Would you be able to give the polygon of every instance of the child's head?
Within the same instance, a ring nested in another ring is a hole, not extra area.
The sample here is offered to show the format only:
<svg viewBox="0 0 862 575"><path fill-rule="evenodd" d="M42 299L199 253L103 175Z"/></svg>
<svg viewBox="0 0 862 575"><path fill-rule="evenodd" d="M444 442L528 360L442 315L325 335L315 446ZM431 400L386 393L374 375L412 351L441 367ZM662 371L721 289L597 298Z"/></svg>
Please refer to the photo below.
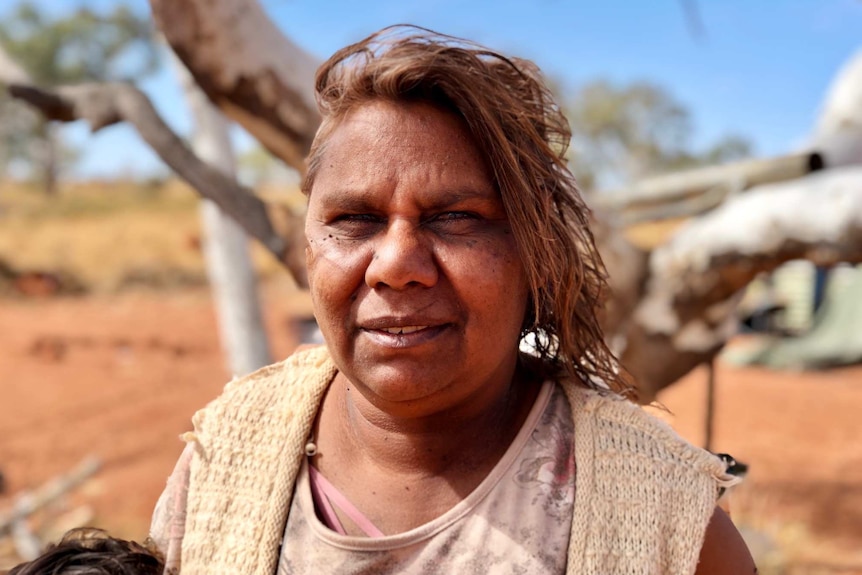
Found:
<svg viewBox="0 0 862 575"><path fill-rule="evenodd" d="M82 528L67 532L59 543L50 546L44 553L34 560L14 567L7 575L163 575L164 563L156 551L134 542L109 537L102 529Z"/></svg>

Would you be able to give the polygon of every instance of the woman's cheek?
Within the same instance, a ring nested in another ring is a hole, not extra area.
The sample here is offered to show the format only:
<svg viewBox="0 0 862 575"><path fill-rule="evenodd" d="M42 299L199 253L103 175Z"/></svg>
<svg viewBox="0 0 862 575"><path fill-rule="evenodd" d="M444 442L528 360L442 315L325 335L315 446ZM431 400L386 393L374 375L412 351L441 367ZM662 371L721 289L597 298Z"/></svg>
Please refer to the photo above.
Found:
<svg viewBox="0 0 862 575"><path fill-rule="evenodd" d="M443 268L461 270L455 274L461 277L470 277L478 284L485 283L498 284L503 280L509 280L515 276L525 277L523 266L513 241L507 236L489 234L442 247L436 250L437 258Z"/></svg>
<svg viewBox="0 0 862 575"><path fill-rule="evenodd" d="M362 246L354 240L344 239L334 234L328 233L321 233L307 239L309 254L309 264L313 265L319 260L335 261L342 260L354 260L362 250Z"/></svg>
<svg viewBox="0 0 862 575"><path fill-rule="evenodd" d="M327 286L340 285L345 288L349 287L355 289L355 284L363 278L370 258L371 248L366 242L341 238L335 234L323 233L308 238L306 252L308 272L312 290L316 288L327 289ZM323 285L314 285L322 281Z"/></svg>

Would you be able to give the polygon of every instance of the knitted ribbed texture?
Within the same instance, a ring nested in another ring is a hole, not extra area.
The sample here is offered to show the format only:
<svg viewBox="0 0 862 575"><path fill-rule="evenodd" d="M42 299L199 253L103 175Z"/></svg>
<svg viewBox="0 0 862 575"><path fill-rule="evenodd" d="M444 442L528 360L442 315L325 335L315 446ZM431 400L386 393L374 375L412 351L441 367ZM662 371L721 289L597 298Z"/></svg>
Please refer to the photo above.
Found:
<svg viewBox="0 0 862 575"><path fill-rule="evenodd" d="M228 385L223 395L194 416L195 432L189 439L197 446L192 462L181 570L184 575L274 575L295 481L304 453L304 447L319 406L336 369L325 348L314 348ZM601 395L564 382L575 425L576 496L567 573L585 575L694 574L705 528L714 509L718 487L735 482L719 459L682 441L670 428L627 401Z"/></svg>
<svg viewBox="0 0 862 575"><path fill-rule="evenodd" d="M684 441L665 423L651 416L638 406L620 398L604 396L572 385L563 385L573 411L577 471L575 508L568 557L567 574L660 575L694 574L707 525L715 507L719 487L734 485L739 479L726 473L726 465L717 457Z"/></svg>
<svg viewBox="0 0 862 575"><path fill-rule="evenodd" d="M283 531L291 501L294 484L304 455L304 448L322 398L336 370L325 348L320 347L296 354L282 363L265 368L227 385L223 394L193 417L195 432L186 438L196 443L196 455L192 460L181 571L185 575L273 575L276 570Z"/></svg>

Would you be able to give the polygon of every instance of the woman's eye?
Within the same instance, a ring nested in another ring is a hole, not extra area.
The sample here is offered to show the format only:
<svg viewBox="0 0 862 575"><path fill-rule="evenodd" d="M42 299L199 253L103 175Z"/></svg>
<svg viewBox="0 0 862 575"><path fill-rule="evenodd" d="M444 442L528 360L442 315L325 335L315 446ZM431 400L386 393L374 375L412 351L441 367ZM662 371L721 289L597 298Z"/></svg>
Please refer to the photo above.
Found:
<svg viewBox="0 0 862 575"><path fill-rule="evenodd" d="M435 220L440 221L449 222L469 220L473 220L477 219L476 214L469 212L454 211L452 212L445 212L439 215L434 218Z"/></svg>
<svg viewBox="0 0 862 575"><path fill-rule="evenodd" d="M429 229L436 230L437 233L446 234L462 235L474 233L479 229L478 227L482 220L480 216L474 212L464 211L450 211L437 214L427 219L424 224Z"/></svg>
<svg viewBox="0 0 862 575"><path fill-rule="evenodd" d="M340 215L332 219L331 225L342 232L347 234L358 235L364 235L372 232L384 223L384 219L373 214L367 214L362 213L358 214L346 214Z"/></svg>
<svg viewBox="0 0 862 575"><path fill-rule="evenodd" d="M358 222L367 223L380 221L381 218L372 214L344 214L337 217L336 221L354 222Z"/></svg>

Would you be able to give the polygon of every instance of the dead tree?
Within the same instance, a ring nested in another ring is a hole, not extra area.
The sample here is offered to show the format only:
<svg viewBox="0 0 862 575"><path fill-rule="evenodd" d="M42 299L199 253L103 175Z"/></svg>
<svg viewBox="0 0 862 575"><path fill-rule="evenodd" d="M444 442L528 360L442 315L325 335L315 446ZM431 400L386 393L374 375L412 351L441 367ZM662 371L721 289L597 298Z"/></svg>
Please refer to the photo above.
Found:
<svg viewBox="0 0 862 575"><path fill-rule="evenodd" d="M862 186L846 171L847 184L837 184L828 171L796 180L795 184L767 184L745 193L722 197L720 207L692 219L667 242L648 252L637 249L598 211L596 226L600 248L610 270L613 293L604 321L609 341L636 382L643 402L697 365L713 358L734 331L737 294L759 273L769 271L791 258L809 258L819 262L862 261L860 230ZM237 122L286 164L300 170L319 121L311 93L315 61L279 32L255 0L150 0L153 16L162 34L208 98L228 117ZM305 285L302 227L297 219L273 219L271 209L242 186L200 161L162 122L142 93L127 85L91 85L47 90L19 83L10 87L11 92L42 110L49 118L62 121L86 119L94 129L121 121L130 121L166 163L204 195L215 202L286 265L300 285ZM824 204L824 195L846 207L842 210L813 209ZM739 182L730 182L728 190L739 188ZM273 221L287 221L278 227Z"/></svg>

